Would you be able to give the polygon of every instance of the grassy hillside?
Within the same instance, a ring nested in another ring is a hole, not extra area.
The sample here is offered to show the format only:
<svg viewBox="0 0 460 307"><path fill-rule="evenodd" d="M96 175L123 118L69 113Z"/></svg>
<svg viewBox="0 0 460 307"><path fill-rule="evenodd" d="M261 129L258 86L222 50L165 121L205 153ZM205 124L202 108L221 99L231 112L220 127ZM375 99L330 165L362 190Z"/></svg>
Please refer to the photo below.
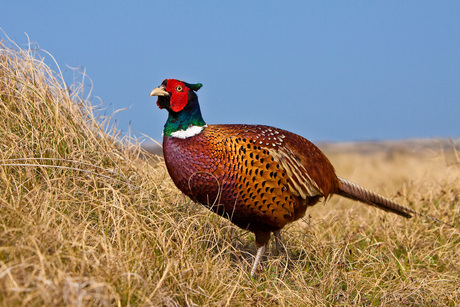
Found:
<svg viewBox="0 0 460 307"><path fill-rule="evenodd" d="M367 305L398 306L402 304L429 306L460 305L460 253L459 218L460 160L455 149L447 153L432 151L423 155L397 151L368 154L329 152L339 174L385 194L406 205L457 226L453 229L419 218L408 220L338 198L312 208L303 220L287 227L282 234L288 253L277 256L274 250L268 254L262 271L256 279L249 278L249 268L255 253L253 236L191 202L174 188L161 159L143 154L139 147L120 139L103 117L99 118L85 97L81 83L66 86L58 74L50 70L35 52L0 44L0 270L0 303L4 306L202 306Z"/></svg>

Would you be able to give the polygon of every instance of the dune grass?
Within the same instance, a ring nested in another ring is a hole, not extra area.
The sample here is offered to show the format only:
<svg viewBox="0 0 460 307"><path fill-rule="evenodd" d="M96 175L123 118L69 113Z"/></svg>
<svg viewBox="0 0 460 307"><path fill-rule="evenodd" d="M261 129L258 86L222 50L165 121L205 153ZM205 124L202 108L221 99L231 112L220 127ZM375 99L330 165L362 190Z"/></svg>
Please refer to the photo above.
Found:
<svg viewBox="0 0 460 307"><path fill-rule="evenodd" d="M391 197L405 205L455 225L454 229L418 217L408 220L336 197L313 208L303 220L288 226L282 233L287 252L278 256L272 246L264 262L263 269L255 279L248 277L255 250L253 235L236 227L188 200L173 185L160 158L150 156L128 139L121 139L108 118L99 117L84 94L83 81L67 86L60 75L50 69L36 51L17 47L9 41L0 45L0 301L3 306L298 306L364 305L375 306L419 305L424 306L457 306L460 302L460 255L459 216L460 162L455 152L446 153L436 152L420 155L401 152L369 155L330 153L339 174Z"/></svg>

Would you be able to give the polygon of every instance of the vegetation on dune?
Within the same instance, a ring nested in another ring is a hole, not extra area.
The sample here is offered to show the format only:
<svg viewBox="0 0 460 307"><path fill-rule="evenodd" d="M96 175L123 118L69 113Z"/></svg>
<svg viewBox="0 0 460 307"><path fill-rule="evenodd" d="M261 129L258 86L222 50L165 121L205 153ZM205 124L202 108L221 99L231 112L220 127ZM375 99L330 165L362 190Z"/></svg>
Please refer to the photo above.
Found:
<svg viewBox="0 0 460 307"><path fill-rule="evenodd" d="M305 219L286 228L282 234L287 252L277 256L275 250L268 254L263 269L255 280L248 277L255 250L253 236L188 200L172 184L161 159L148 155L127 139L121 139L107 118L98 117L83 91L83 81L67 86L60 75L50 69L37 52L20 48L11 43L1 43L0 48L0 241L0 303L5 306L27 305L36 306L98 306L261 305L413 305L454 306L460 304L460 238L458 230L416 217L409 220L336 198L312 208ZM459 225L460 161L454 152L434 155L417 155L398 152L389 155L331 154L331 159L339 174L390 196L403 204L454 225Z"/></svg>

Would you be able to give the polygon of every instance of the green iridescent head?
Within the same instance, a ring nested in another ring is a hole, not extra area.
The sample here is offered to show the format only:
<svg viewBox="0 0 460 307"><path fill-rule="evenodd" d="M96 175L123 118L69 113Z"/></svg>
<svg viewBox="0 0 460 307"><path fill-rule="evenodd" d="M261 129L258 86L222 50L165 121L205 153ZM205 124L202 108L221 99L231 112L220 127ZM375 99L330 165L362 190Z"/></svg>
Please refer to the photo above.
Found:
<svg viewBox="0 0 460 307"><path fill-rule="evenodd" d="M168 110L169 116L165 126L164 135L168 136L175 131L184 130L188 129L191 126L202 126L206 125L202 117L196 93L203 85L200 83L192 84L180 80L172 79L165 79L160 86L151 91L150 96L158 96L157 104L159 108Z"/></svg>

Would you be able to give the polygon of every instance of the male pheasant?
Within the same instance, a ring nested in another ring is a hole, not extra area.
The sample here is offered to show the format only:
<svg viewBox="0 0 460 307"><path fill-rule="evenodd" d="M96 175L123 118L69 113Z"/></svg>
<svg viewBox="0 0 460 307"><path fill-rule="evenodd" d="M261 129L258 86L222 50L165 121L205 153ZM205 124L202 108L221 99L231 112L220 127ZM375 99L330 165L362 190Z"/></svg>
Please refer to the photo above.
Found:
<svg viewBox="0 0 460 307"><path fill-rule="evenodd" d="M412 213L418 213L342 178L337 177L334 169L327 157L314 145L303 137L290 132L272 127L259 125L207 125L202 117L196 93L203 85L191 84L176 79L165 79L160 86L151 91L150 96L158 96L157 104L160 109L166 109L169 114L163 133L163 149L165 162L169 173L176 186L194 201L198 202L242 228L254 233L258 250L251 272L253 277L272 232L278 237L279 232L285 225L303 217L307 208L314 205L322 198L326 199L334 193L355 200L410 218Z"/></svg>

